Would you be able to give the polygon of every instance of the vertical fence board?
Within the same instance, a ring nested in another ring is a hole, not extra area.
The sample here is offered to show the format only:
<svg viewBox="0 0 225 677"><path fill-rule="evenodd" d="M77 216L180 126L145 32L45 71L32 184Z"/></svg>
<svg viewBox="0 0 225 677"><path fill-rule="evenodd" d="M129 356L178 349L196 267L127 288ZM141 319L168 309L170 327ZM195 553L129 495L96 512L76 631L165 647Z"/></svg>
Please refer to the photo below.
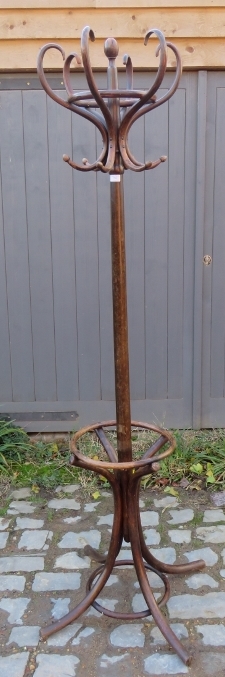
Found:
<svg viewBox="0 0 225 677"><path fill-rule="evenodd" d="M168 226L168 161L153 170L149 170L145 175L145 301L146 323L146 399L160 399L167 398L167 276L168 254L167 250ZM145 161L156 159L163 155L168 155L168 105L166 104L146 116L145 125ZM160 92L163 96L164 90Z"/></svg>
<svg viewBox="0 0 225 677"><path fill-rule="evenodd" d="M63 152L72 155L71 116L67 110L61 108L48 98L47 104L48 114L49 171L50 184L51 224L52 252L54 311L56 363L57 385L57 399L64 401L75 400L79 398L78 383L78 373L76 303L74 221L73 198L73 173L71 168L62 161Z"/></svg>
<svg viewBox="0 0 225 677"><path fill-rule="evenodd" d="M52 262L50 216L49 182L46 95L40 91L23 92L25 156L26 162L26 190L28 225L30 272L33 342L35 381L35 394L36 400L56 400L55 346L53 300L52 275Z"/></svg>
<svg viewBox="0 0 225 677"><path fill-rule="evenodd" d="M24 171L23 122L22 99L20 91L1 93L0 121L1 137L1 159L3 214L4 223L7 290L8 294L8 316L2 322L9 323L12 377L13 401L32 401L34 397L34 389L31 328L30 303L29 273L27 235L26 193Z"/></svg>
<svg viewBox="0 0 225 677"><path fill-rule="evenodd" d="M75 234L76 274L78 346L79 380L80 400L86 400L101 399L100 364L100 338L99 317L98 246L96 176L95 172L73 172L74 188ZM82 163L82 158L86 157L91 162L96 159L96 138L94 126L78 116L73 115L72 121L74 158L78 163Z"/></svg>

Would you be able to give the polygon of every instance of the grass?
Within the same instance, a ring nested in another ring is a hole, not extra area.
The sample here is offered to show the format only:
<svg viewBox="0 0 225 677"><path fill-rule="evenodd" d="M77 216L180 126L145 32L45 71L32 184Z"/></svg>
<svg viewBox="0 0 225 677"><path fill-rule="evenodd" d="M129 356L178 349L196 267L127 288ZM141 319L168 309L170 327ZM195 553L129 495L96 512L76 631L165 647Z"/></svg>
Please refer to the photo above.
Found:
<svg viewBox="0 0 225 677"><path fill-rule="evenodd" d="M69 466L69 439L63 438L59 441L44 442L40 437L34 441L24 430L14 425L13 421L6 421L3 417L0 421L0 481L2 487L10 485L28 487L32 487L34 497L39 495L39 488L52 489L59 485L79 482L83 489L90 494L100 488L107 488L108 484L93 474L77 468ZM174 431L177 444L176 450L171 456L161 461L159 470L156 475L150 475L144 478L142 482L144 487L153 486L162 487L170 492L169 488L183 486L188 489L225 488L225 430L219 430L183 431ZM133 430L132 435L133 458L140 458L144 452L157 436L152 432ZM93 458L104 459L103 450L100 443L93 434L88 434L81 439L79 448L84 454ZM112 443L116 445L116 433L111 431L108 435Z"/></svg>

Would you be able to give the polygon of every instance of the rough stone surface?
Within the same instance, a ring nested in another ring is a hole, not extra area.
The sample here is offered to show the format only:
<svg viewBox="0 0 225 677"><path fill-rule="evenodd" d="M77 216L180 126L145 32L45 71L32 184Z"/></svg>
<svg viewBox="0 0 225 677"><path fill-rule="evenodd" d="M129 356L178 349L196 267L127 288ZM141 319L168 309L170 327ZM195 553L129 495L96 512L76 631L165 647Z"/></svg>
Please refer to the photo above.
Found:
<svg viewBox="0 0 225 677"><path fill-rule="evenodd" d="M214 646L225 646L225 626L221 624L207 625L195 626L197 632L203 636L202 639L203 644L207 646L209 645Z"/></svg>
<svg viewBox="0 0 225 677"><path fill-rule="evenodd" d="M170 530L169 529L168 534L170 538L173 543L181 544L184 543L190 543L191 539L191 530L185 530L187 529L182 530L174 529L175 530Z"/></svg>
<svg viewBox="0 0 225 677"><path fill-rule="evenodd" d="M0 573L19 572L29 572L36 571L44 569L44 558L39 556L26 556L28 557L22 556L8 557L4 557L0 558Z"/></svg>
<svg viewBox="0 0 225 677"><path fill-rule="evenodd" d="M156 508L167 508L175 506L179 505L178 504L178 499L175 497L169 496L167 496L160 499L154 499L154 501L153 501Z"/></svg>
<svg viewBox="0 0 225 677"><path fill-rule="evenodd" d="M10 503L9 508L7 512L9 514L17 514L21 513L28 514L32 514L35 510L35 506L28 502L20 500L21 501L14 501Z"/></svg>
<svg viewBox="0 0 225 677"><path fill-rule="evenodd" d="M171 623L170 626L173 631L180 640L181 640L188 637L188 631L184 624L178 623ZM158 627L155 627L151 630L150 635L153 640L154 644L167 644L167 640L166 640L161 632Z"/></svg>
<svg viewBox="0 0 225 677"><path fill-rule="evenodd" d="M222 522L225 521L225 514L223 510L221 509L214 510L216 509L214 509L204 510L203 522L210 523Z"/></svg>
<svg viewBox="0 0 225 677"><path fill-rule="evenodd" d="M26 598L20 598L12 599L8 598L4 598L0 600L0 609L6 611L8 615L8 622L11 624L15 624L22 625L22 617L25 612L30 601L30 599Z"/></svg>
<svg viewBox="0 0 225 677"><path fill-rule="evenodd" d="M151 549L152 554L159 560L163 562L168 564L172 564L175 562L176 558L176 552L174 548L172 547L164 547L166 548L155 549Z"/></svg>
<svg viewBox="0 0 225 677"><path fill-rule="evenodd" d="M28 488L20 488L22 489L15 490L10 494L10 498L13 498L18 500L25 499L31 496L32 491Z"/></svg>
<svg viewBox="0 0 225 677"><path fill-rule="evenodd" d="M2 531L8 529L9 525L11 520L5 519L7 518L0 517L0 531Z"/></svg>
<svg viewBox="0 0 225 677"><path fill-rule="evenodd" d="M63 549L63 548L67 549L68 548L82 549L88 544L94 548L98 549L100 545L101 535L100 531L92 529L93 530L78 532L80 533L69 532L63 536L62 540L58 543L58 547Z"/></svg>
<svg viewBox="0 0 225 677"><path fill-rule="evenodd" d="M146 529L145 531L144 529L145 542L146 540L146 545L158 545L160 542L161 538L159 533L154 529Z"/></svg>
<svg viewBox="0 0 225 677"><path fill-rule="evenodd" d="M211 548L207 547L208 548L203 548L184 553L185 557L189 560L187 561L192 562L196 560L201 559L205 561L206 566L213 566L218 560L218 556Z"/></svg>
<svg viewBox="0 0 225 677"><path fill-rule="evenodd" d="M105 525L112 526L113 522L113 514L110 514L100 517L97 523L98 526Z"/></svg>
<svg viewBox="0 0 225 677"><path fill-rule="evenodd" d="M47 539L51 539L53 535L53 531L41 530L37 530L25 530L22 535L19 541L18 546L19 549L34 550L41 550L45 544Z"/></svg>
<svg viewBox="0 0 225 677"><path fill-rule="evenodd" d="M23 591L25 587L26 580L24 576L14 575L0 575L0 590L1 592L6 591L14 591L23 592Z"/></svg>
<svg viewBox="0 0 225 677"><path fill-rule="evenodd" d="M52 617L57 620L66 615L69 611L70 598L59 598L57 599L51 598L51 601L53 605L53 608L51 612Z"/></svg>
<svg viewBox="0 0 225 677"><path fill-rule="evenodd" d="M39 642L39 636L40 628L37 626L25 626L20 627L14 627L11 632L9 639L8 644L14 643L18 646L22 648L25 646L28 647L36 647Z"/></svg>
<svg viewBox="0 0 225 677"><path fill-rule="evenodd" d="M9 537L9 533L7 532L0 532L0 549L4 549L7 543L8 537Z"/></svg>
<svg viewBox="0 0 225 677"><path fill-rule="evenodd" d="M4 657L0 657L0 671L1 677L24 677L24 672L28 661L29 655L27 651L22 653L17 653Z"/></svg>
<svg viewBox="0 0 225 677"><path fill-rule="evenodd" d="M73 623L49 638L47 642L48 646L63 647L76 635L82 626L82 624L80 623Z"/></svg>
<svg viewBox="0 0 225 677"><path fill-rule="evenodd" d="M62 510L66 509L73 510L80 510L80 503L76 501L73 499L66 498L64 499L52 499L48 504L49 509Z"/></svg>
<svg viewBox="0 0 225 677"><path fill-rule="evenodd" d="M70 484L66 485L61 485L56 488L55 492L57 493L61 493L61 492L65 493L69 493L69 494L73 493L79 489L80 485L78 484Z"/></svg>
<svg viewBox="0 0 225 677"><path fill-rule="evenodd" d="M113 646L121 647L124 648L128 647L132 648L137 647L144 647L145 637L143 631L142 633L143 624L125 624L120 626L111 632L110 637L110 641Z"/></svg>
<svg viewBox="0 0 225 677"><path fill-rule="evenodd" d="M74 552L69 552L57 558L55 564L54 563L54 568L76 569L80 569L89 568L90 566L90 559L89 557L85 557L83 558L78 555Z"/></svg>
<svg viewBox="0 0 225 677"><path fill-rule="evenodd" d="M76 667L80 661L76 656L67 654L66 656L61 656L58 654L38 654L36 659L38 666L34 673L34 677L76 677Z"/></svg>
<svg viewBox="0 0 225 677"><path fill-rule="evenodd" d="M225 543L225 525L215 525L217 526L204 527L200 527L196 529L196 534L198 539L202 540L207 543L212 543L216 544Z"/></svg>
<svg viewBox="0 0 225 677"><path fill-rule="evenodd" d="M172 519L168 520L167 520L169 524L175 524L173 525L186 523L194 519L194 513L193 509L187 508L185 509L173 510L169 510L169 514L170 514Z"/></svg>
<svg viewBox="0 0 225 677"><path fill-rule="evenodd" d="M15 530L30 529L41 529L44 525L44 520L37 519L31 518L25 518L17 517L16 520L16 525Z"/></svg>
<svg viewBox="0 0 225 677"><path fill-rule="evenodd" d="M169 612L170 618L190 619L205 618L211 619L214 618L225 618L225 592L210 592L203 596L191 595L192 594L182 595L178 595L175 597L171 597L167 604Z"/></svg>
<svg viewBox="0 0 225 677"><path fill-rule="evenodd" d="M78 573L57 573L45 572L42 574L36 574L34 580L32 588L34 592L56 591L69 590L76 590L80 588L81 575Z"/></svg>
<svg viewBox="0 0 225 677"><path fill-rule="evenodd" d="M154 675L165 675L186 674L188 673L188 669L181 660L178 656L166 654L155 654L148 657L144 662L144 667L147 674Z"/></svg>
<svg viewBox="0 0 225 677"><path fill-rule="evenodd" d="M186 579L186 583L188 587L195 590L200 588L204 586L207 586L213 588L218 588L219 584L218 582L213 579L210 575L201 572L191 576L190 578Z"/></svg>
<svg viewBox="0 0 225 677"><path fill-rule="evenodd" d="M141 523L143 527L150 526L157 526L159 523L159 516L157 512L153 511L143 511L145 512L141 512Z"/></svg>

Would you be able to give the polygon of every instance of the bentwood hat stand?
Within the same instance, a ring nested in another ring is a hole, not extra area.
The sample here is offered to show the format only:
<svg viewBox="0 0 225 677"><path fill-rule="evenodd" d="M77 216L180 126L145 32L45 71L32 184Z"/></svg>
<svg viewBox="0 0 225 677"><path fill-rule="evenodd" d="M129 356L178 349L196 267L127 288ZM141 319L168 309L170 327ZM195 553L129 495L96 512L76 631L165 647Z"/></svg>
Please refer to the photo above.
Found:
<svg viewBox="0 0 225 677"><path fill-rule="evenodd" d="M103 145L99 158L91 165L85 157L80 165L65 155L63 159L72 167L83 172L100 171L110 175L113 316L115 376L116 421L107 421L91 425L74 434L71 440L71 465L87 469L105 477L112 487L114 499L114 518L110 543L107 556L102 556L87 545L84 552L101 563L88 579L86 596L72 611L56 622L43 629L42 634L43 640L77 619L91 605L105 615L122 620L140 619L152 615L161 632L185 664L190 665L191 658L168 624L160 609L168 600L170 593L169 581L165 574L181 574L201 570L205 565L204 561L175 565L162 563L151 554L144 540L139 511L139 490L141 478L153 472L158 462L172 453L175 447L175 440L168 431L140 421L131 421L130 403L127 304L126 282L123 174L125 169L137 172L153 169L166 160L165 156L143 164L134 157L128 145L128 134L135 121L141 116L168 101L177 89L181 74L181 60L176 47L165 39L161 31L154 29L148 31L144 40L145 46L153 33L159 42L156 54L159 58L159 67L153 84L148 91L133 90L133 72L131 58L125 54L123 61L126 70L127 88L118 90L117 69L115 63L118 52L117 41L111 37L106 40L104 49L108 62L106 90L98 90L92 71L89 55L89 40L94 41L95 35L88 25L82 30L81 51L83 65L89 89L81 92L74 92L71 84L70 65L74 59L81 66L81 59L75 52L66 57L60 45L52 43L47 44L40 50L37 69L42 86L48 95L59 104L92 122L101 133ZM103 608L96 600L114 568L130 564L134 566L147 608L141 612L119 613ZM47 50L52 48L60 50L64 61L63 75L67 96L66 101L52 91L46 79L43 68L43 58ZM144 454L141 460L133 460L131 433L133 427L158 433L157 439ZM88 432L96 435L108 457L106 462L85 457L79 450L79 439ZM163 80L167 63L167 48L173 51L176 61L176 70L172 87L158 100L155 95ZM153 571L162 579L165 589L161 599L157 604L148 580L147 571ZM132 560L117 560L123 539L131 544ZM117 427L117 450L107 436L107 430Z"/></svg>

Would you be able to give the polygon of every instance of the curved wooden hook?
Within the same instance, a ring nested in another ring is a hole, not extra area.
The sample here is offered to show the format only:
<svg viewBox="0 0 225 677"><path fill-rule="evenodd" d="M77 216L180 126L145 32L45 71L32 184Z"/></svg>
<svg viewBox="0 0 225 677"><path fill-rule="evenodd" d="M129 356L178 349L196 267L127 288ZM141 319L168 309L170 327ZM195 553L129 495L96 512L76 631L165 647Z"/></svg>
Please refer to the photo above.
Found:
<svg viewBox="0 0 225 677"><path fill-rule="evenodd" d="M39 78L43 88L49 97L53 99L55 102L85 118L94 124L99 130L101 134L103 142L103 148L97 161L89 166L89 163L81 165L74 163L66 156L70 165L81 171L90 171L90 169L94 169L98 170L103 168L103 162L106 158L108 145L108 137L104 119L101 119L97 113L91 112L87 109L64 100L53 91L48 82L45 75L43 65L43 61L45 54L48 50L53 48L58 50L62 55L63 59L65 62L63 70L64 81L67 93L70 97L73 92L70 82L69 75L69 70L71 62L75 58L79 66L81 63L80 57L75 53L70 54L65 60L65 53L61 46L56 43L48 43L41 48L37 60L37 70Z"/></svg>

